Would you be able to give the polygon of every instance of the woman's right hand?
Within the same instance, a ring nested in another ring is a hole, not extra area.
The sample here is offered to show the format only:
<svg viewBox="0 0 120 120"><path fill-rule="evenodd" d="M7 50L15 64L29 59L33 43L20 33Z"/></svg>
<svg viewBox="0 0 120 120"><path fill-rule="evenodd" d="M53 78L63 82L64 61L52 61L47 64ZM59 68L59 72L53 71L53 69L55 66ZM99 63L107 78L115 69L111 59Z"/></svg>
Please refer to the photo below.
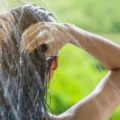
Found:
<svg viewBox="0 0 120 120"><path fill-rule="evenodd" d="M0 40L3 40L7 45L8 43L8 37L11 37L12 35L12 27L10 26L13 26L15 22L15 18L14 17L10 12L5 12L7 13L0 13Z"/></svg>
<svg viewBox="0 0 120 120"><path fill-rule="evenodd" d="M71 39L71 36L69 30L67 28L67 24L50 23L48 22L40 22L36 24L34 24L29 27L23 32L21 44L21 51L25 49L27 49L29 53L30 52L31 52L36 48L43 44L45 44L49 47L48 48L46 52L46 55L47 57L52 56L60 50L65 44L70 43Z"/></svg>

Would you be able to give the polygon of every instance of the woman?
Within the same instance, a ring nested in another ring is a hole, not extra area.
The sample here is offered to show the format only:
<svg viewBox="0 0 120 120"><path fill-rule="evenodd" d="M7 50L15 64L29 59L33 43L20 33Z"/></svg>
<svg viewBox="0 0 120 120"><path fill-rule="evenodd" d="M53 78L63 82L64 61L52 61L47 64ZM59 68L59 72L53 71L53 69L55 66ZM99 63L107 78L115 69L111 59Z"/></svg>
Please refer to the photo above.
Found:
<svg viewBox="0 0 120 120"><path fill-rule="evenodd" d="M38 21L34 24L26 26L29 28L25 27L19 36L20 38L22 35L22 39L19 44L20 52L19 50L19 55L22 60L25 64L29 65L29 66L28 70L32 72L26 72L26 66L23 72L23 67L22 68L21 73L23 77L23 78L27 78L24 76L31 75L30 73L35 74L34 70L38 71L38 69L34 69L34 67L36 63L36 58L39 62L42 57L40 56L38 60L36 55L31 57L31 55L35 52L40 51L40 55L44 56L44 61L48 62L49 59L50 61L51 56L54 56L52 60L50 65L45 64L49 66L49 68L47 72L47 82L51 79L53 74L57 67L58 60L58 56L55 56L58 51L65 45L68 43L70 43L76 46L81 48L87 52L101 62L104 66L110 70L110 72L103 79L93 92L87 97L75 105L64 113L58 116L53 115L49 114L50 117L54 120L108 120L111 116L119 104L120 99L119 94L120 96L120 80L119 82L120 74L120 65L119 61L120 57L119 51L120 53L120 46L104 38L94 34L90 33L70 24L66 24L54 23L47 21L49 23L43 22L38 22ZM35 115L32 119L42 119L42 115L46 118L47 114L43 114L46 113L41 111L35 112L35 108L30 106L30 104L27 105L25 110L23 109L26 114L26 119L28 116L28 109L31 109L30 113L35 113ZM23 115L24 115L24 117L19 119L25 119L25 115L21 112L22 108L22 106L21 105L21 110L18 109L17 114L17 116L21 117L19 113ZM13 14L9 14L12 16L12 21L16 21L15 18L15 14L11 13ZM25 98L25 94L29 94L28 93L27 89L25 93L23 90L23 95ZM39 89L38 95L40 95L42 90L42 85L40 91ZM24 106L26 101L22 99L24 101L22 105ZM43 51L41 50L42 46L45 47ZM43 87L46 83L45 80L44 82L43 80ZM43 104L38 108L42 108L44 104ZM40 105L41 102L37 102L38 104L36 105ZM33 67L30 67L31 64L34 64ZM38 118L35 118L36 115L39 115ZM22 73L24 72L28 74L26 75ZM30 66L27 62L29 62L30 61ZM41 76L41 71L40 74L37 76ZM25 81L26 81L26 79L21 79ZM31 120L31 117L27 118ZM18 71L19 69L21 67L18 67ZM25 61L27 60L30 60L26 62ZM23 84L23 86L25 85L27 84ZM40 112L41 114L37 113ZM16 76L15 74L14 77Z"/></svg>
<svg viewBox="0 0 120 120"><path fill-rule="evenodd" d="M50 107L46 104L47 90L47 81L49 77L50 77L49 72L51 68L49 67L55 67L51 65L51 64L54 59L58 60L57 59L57 54L46 59L45 57L46 45L42 45L37 49L33 52L29 54L26 50L21 53L20 48L21 43L21 39L23 31L31 25L40 22L38 21L43 21L50 22L54 21L52 14L47 11L44 9L34 5L25 5L27 6L22 6L14 9L7 13L1 14L0 17L0 26L1 24L0 33L0 66L1 64L0 71L0 120L44 120L49 119L49 115L47 111L46 112L46 107Z"/></svg>

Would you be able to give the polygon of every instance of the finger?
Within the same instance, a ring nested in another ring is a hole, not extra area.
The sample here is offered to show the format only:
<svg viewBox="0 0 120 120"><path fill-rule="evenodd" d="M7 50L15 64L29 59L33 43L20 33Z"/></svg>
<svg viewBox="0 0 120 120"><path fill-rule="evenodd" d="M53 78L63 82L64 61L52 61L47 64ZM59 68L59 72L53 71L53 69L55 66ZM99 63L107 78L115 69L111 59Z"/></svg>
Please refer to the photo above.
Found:
<svg viewBox="0 0 120 120"><path fill-rule="evenodd" d="M10 24L5 21L1 19L0 20L0 24L2 28L3 28L6 33L9 33L11 31Z"/></svg>
<svg viewBox="0 0 120 120"><path fill-rule="evenodd" d="M6 32L5 34L4 30L0 29L0 39L4 41L6 43L7 43Z"/></svg>
<svg viewBox="0 0 120 120"><path fill-rule="evenodd" d="M39 27L38 28L26 37L24 38L22 38L21 44L23 44L25 46L30 43L30 42L34 40L35 37L39 36L40 32L40 30L41 32L43 28Z"/></svg>
<svg viewBox="0 0 120 120"><path fill-rule="evenodd" d="M44 41L48 40L48 36L46 35L42 35L41 37L37 38L36 38L30 43L26 46L26 49L30 52L31 52L35 49L37 48L44 43Z"/></svg>
<svg viewBox="0 0 120 120"><path fill-rule="evenodd" d="M22 36L23 38L32 32L40 26L45 24L43 23L45 22L40 22L35 24L34 24L30 26L23 32Z"/></svg>
<svg viewBox="0 0 120 120"><path fill-rule="evenodd" d="M21 43L25 45L23 46L25 46L30 42L32 41L34 37L38 34L39 37L39 34L38 33L44 29L50 29L45 26L46 23L42 22L39 23L39 25L38 23L36 27L39 26L36 30L36 28L30 30L29 34L27 36L27 31L26 34L26 38L25 36L25 32L23 36L22 34L22 39ZM34 32L33 33L33 31L34 31ZM31 32L31 33L30 34L30 32Z"/></svg>
<svg viewBox="0 0 120 120"><path fill-rule="evenodd" d="M51 42L50 41L48 45L47 43L48 47L48 48L46 52L46 56L49 57L54 55L68 43L67 41L64 41L64 39L60 38L61 36L58 37L55 33L54 37L55 39L55 40ZM57 37L55 37L56 35Z"/></svg>
<svg viewBox="0 0 120 120"><path fill-rule="evenodd" d="M14 24L15 23L15 19L12 13L8 12L8 14L7 12L5 18L7 15L8 20L9 18L10 23Z"/></svg>
<svg viewBox="0 0 120 120"><path fill-rule="evenodd" d="M11 27L9 23L5 23L7 24L4 26L5 33L9 35L11 35L9 34L13 31L11 31Z"/></svg>
<svg viewBox="0 0 120 120"><path fill-rule="evenodd" d="M32 32L37 28L40 27L36 24L33 24L26 29L24 31L22 35L23 38Z"/></svg>
<svg viewBox="0 0 120 120"><path fill-rule="evenodd" d="M3 13L0 13L0 18L6 21L8 21L13 24L15 23L15 19L13 15L11 14L13 13L7 12Z"/></svg>
<svg viewBox="0 0 120 120"><path fill-rule="evenodd" d="M56 44L52 43L48 44L47 43L48 49L46 51L46 55L47 57L54 56L56 53L57 51L58 53L59 49L57 49Z"/></svg>
<svg viewBox="0 0 120 120"><path fill-rule="evenodd" d="M35 43L35 40L40 40L41 39L41 41L39 41L39 44L40 44L40 42L41 42L42 45L42 39L46 40L46 38L48 38L50 32L47 31L47 30L43 30L43 31L39 32L39 34L37 36L33 38L34 39L28 42L28 44L26 44L22 42L21 44L21 47L20 48L22 51L24 48L26 48L27 45L29 46L31 44L31 45ZM32 45L35 46L35 45ZM45 38L45 37L47 37ZM32 46L31 46L32 47Z"/></svg>

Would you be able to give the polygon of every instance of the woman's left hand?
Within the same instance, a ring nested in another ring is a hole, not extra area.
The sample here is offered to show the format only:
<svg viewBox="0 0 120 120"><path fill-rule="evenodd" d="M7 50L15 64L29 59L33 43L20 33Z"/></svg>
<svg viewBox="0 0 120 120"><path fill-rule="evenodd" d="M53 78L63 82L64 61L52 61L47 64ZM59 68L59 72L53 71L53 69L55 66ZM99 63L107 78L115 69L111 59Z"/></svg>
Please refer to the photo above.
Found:
<svg viewBox="0 0 120 120"><path fill-rule="evenodd" d="M49 47L48 48L46 52L46 56L52 56L56 53L66 44L70 42L70 39L69 34L67 28L65 24L52 23L46 22L40 22L36 24L34 24L32 25L25 30L22 36L21 47L21 52L23 49L27 49L30 53L31 52L38 47L43 44L45 44Z"/></svg>

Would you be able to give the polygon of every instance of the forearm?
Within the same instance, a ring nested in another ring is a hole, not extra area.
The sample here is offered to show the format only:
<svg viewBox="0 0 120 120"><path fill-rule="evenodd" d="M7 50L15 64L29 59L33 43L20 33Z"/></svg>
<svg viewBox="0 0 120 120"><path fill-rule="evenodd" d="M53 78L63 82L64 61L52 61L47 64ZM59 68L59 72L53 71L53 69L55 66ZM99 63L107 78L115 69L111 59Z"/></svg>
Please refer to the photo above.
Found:
<svg viewBox="0 0 120 120"><path fill-rule="evenodd" d="M120 67L120 61L119 63L120 57L120 45L117 44L107 39L97 35L91 33L78 28L77 27L72 25L68 25L69 31L70 29L70 35L71 33L70 37L72 38L72 43L75 44L75 45L80 47L88 53L93 56L99 61L107 68L111 70L119 69Z"/></svg>
<svg viewBox="0 0 120 120"><path fill-rule="evenodd" d="M79 102L67 111L58 117L63 118L67 118L61 120L69 120L67 119L74 120L109 120L113 113L116 109L120 102L120 70L116 70L118 71L112 71L107 74L105 78L103 78L103 79L96 89L87 97L81 101Z"/></svg>

